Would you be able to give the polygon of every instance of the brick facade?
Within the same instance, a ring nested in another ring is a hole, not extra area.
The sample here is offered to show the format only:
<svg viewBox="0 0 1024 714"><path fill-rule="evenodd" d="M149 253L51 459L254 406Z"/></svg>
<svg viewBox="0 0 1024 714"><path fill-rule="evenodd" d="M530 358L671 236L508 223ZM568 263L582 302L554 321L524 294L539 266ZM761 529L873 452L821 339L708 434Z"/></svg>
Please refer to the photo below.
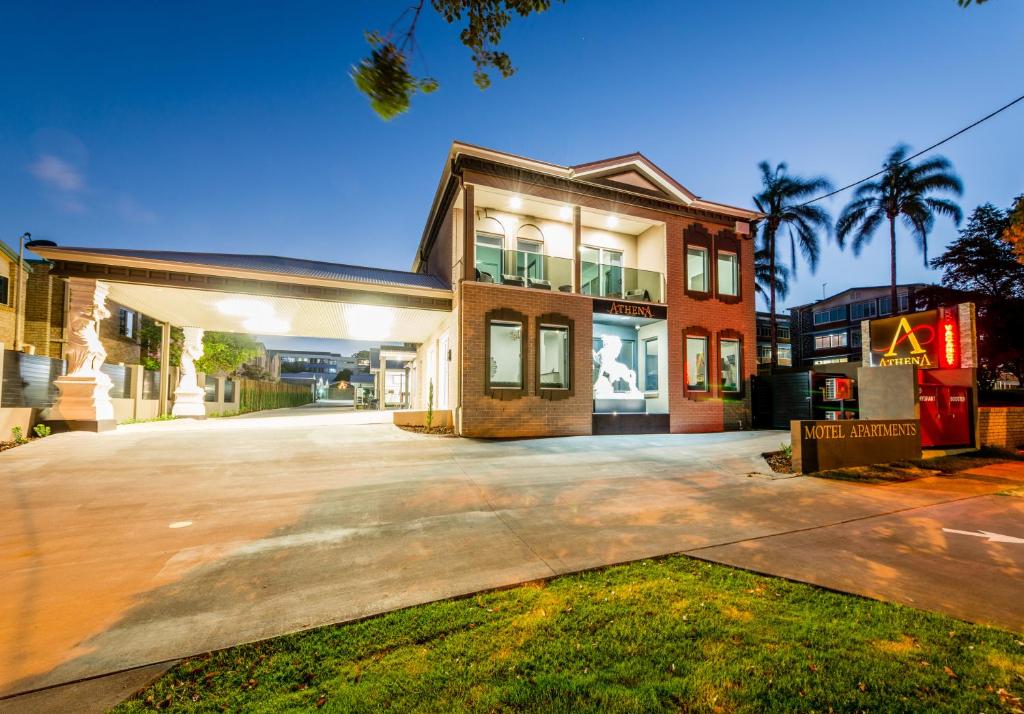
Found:
<svg viewBox="0 0 1024 714"><path fill-rule="evenodd" d="M992 446L1002 448L1015 448L1024 446L1024 407L979 407L978 412L978 420L979 440L982 446Z"/></svg>
<svg viewBox="0 0 1024 714"><path fill-rule="evenodd" d="M509 286L467 282L462 283L459 293L460 334L463 347L460 378L462 386L461 435L474 437L552 436L585 435L591 434L593 405L591 387L592 301L590 297ZM484 349L487 313L497 308L509 309L523 314L527 321L524 330L526 348L525 395L514 399L500 399L485 395L485 375L489 365ZM571 367L574 393L565 400L542 399L536 390L537 348L535 334L538 317L548 313L560 313L573 321L575 347Z"/></svg>

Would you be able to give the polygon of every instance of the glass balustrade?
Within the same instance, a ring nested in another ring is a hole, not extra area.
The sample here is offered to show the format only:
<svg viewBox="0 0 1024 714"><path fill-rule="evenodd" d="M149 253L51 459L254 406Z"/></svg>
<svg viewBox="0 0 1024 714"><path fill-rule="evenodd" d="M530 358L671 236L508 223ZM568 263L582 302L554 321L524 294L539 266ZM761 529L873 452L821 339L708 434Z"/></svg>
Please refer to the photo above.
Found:
<svg viewBox="0 0 1024 714"><path fill-rule="evenodd" d="M509 250L502 251L477 245L476 271L478 281L568 292L572 291L573 273L572 259L550 256L531 251Z"/></svg>
<svg viewBox="0 0 1024 714"><path fill-rule="evenodd" d="M584 260L581 264L581 294L624 300L634 300L660 303L664 302L663 289L663 278L660 272L592 262Z"/></svg>
<svg viewBox="0 0 1024 714"><path fill-rule="evenodd" d="M529 287L572 293L573 275L573 263L571 259L545 255L537 252L516 250L502 250L478 244L476 248L476 279L481 282ZM599 263L583 260L581 264L581 294L621 300L629 300L664 303L663 276L660 272Z"/></svg>

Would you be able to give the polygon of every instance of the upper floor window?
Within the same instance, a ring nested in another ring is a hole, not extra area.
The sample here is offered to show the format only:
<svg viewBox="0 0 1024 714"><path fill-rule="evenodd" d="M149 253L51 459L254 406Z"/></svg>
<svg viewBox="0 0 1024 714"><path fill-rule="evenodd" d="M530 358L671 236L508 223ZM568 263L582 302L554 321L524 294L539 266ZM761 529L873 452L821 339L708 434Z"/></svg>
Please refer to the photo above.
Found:
<svg viewBox="0 0 1024 714"><path fill-rule="evenodd" d="M689 246L686 250L686 278L688 290L696 292L707 292L708 288L708 252L706 248L697 246Z"/></svg>
<svg viewBox="0 0 1024 714"><path fill-rule="evenodd" d="M119 308L119 334L124 337L131 339L135 338L136 328L135 312L124 308Z"/></svg>
<svg viewBox="0 0 1024 714"><path fill-rule="evenodd" d="M730 296L734 297L738 295L739 285L738 260L735 253L719 251L717 255L717 286L719 295Z"/></svg>
<svg viewBox="0 0 1024 714"><path fill-rule="evenodd" d="M503 238L497 235L478 233L476 237L476 269L478 273L478 279L483 282L489 282L500 283L504 272Z"/></svg>
<svg viewBox="0 0 1024 714"><path fill-rule="evenodd" d="M789 326L777 326L777 339L790 339L791 335Z"/></svg>
<svg viewBox="0 0 1024 714"><path fill-rule="evenodd" d="M869 300L851 305L850 310L850 319L857 321L877 316L877 305L875 300Z"/></svg>
<svg viewBox="0 0 1024 714"><path fill-rule="evenodd" d="M892 313L890 296L886 296L879 299L879 314L883 315L887 315ZM902 294L898 296L900 312L906 312L909 308L909 300L908 295Z"/></svg>
<svg viewBox="0 0 1024 714"><path fill-rule="evenodd" d="M618 251L581 245L580 251L581 265L581 292L585 294L617 298L623 298L623 253Z"/></svg>
<svg viewBox="0 0 1024 714"><path fill-rule="evenodd" d="M0 276L0 305L10 305L9 284L9 279L5 276Z"/></svg>
<svg viewBox="0 0 1024 714"><path fill-rule="evenodd" d="M815 311L813 315L813 321L815 325L824 324L835 322L844 321L847 315L847 309L845 305L841 305L830 309Z"/></svg>
<svg viewBox="0 0 1024 714"><path fill-rule="evenodd" d="M816 335L814 339L815 343L815 350L824 350L847 346L847 333L844 329L843 331L828 333L820 335Z"/></svg>

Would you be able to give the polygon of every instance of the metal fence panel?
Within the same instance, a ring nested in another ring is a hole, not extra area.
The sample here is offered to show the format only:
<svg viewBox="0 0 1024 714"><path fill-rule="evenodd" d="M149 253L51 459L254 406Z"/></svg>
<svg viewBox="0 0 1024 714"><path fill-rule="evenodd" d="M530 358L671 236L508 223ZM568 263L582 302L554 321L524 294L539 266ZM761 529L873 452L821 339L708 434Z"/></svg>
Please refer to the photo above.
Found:
<svg viewBox="0 0 1024 714"><path fill-rule="evenodd" d="M5 350L3 358L3 385L0 407L22 407L45 408L52 406L58 395L58 391L52 381L65 373L65 364L64 360L55 360L48 357Z"/></svg>
<svg viewBox="0 0 1024 714"><path fill-rule="evenodd" d="M152 371L146 370L143 375L142 399L147 400L155 400L159 399L160 378L160 371Z"/></svg>
<svg viewBox="0 0 1024 714"><path fill-rule="evenodd" d="M111 380L113 385L109 393L111 398L131 398L131 391L130 369L123 365L113 365L104 363L101 367L101 371L106 374Z"/></svg>

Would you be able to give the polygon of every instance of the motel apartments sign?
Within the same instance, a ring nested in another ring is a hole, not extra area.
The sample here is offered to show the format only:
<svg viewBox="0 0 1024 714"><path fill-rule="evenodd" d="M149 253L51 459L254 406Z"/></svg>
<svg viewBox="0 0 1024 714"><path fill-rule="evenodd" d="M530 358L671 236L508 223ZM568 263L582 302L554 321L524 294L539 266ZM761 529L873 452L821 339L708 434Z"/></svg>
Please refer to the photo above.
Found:
<svg viewBox="0 0 1024 714"><path fill-rule="evenodd" d="M918 420L833 420L799 421L793 420L791 426L792 460L795 472L807 473L830 469L921 458L920 424Z"/></svg>

